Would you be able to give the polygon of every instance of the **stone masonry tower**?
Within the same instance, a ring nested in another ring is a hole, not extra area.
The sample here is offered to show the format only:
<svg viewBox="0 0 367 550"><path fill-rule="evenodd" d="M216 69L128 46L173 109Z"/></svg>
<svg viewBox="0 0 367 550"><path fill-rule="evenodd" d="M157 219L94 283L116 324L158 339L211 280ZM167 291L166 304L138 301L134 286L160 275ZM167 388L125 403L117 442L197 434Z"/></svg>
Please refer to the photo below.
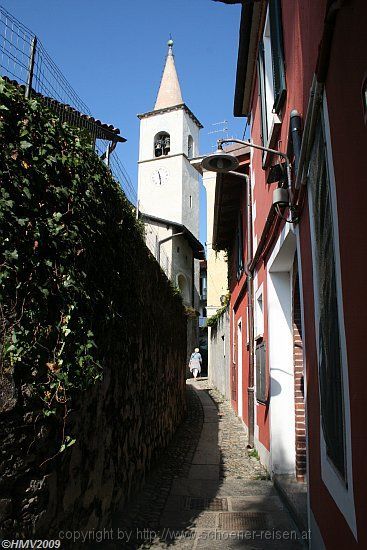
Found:
<svg viewBox="0 0 367 550"><path fill-rule="evenodd" d="M183 101L173 55L173 41L169 40L166 61L154 109L138 116L140 120L140 139L138 173L138 190L139 212L146 225L146 239L147 245L160 263L163 269L175 285L180 288L185 304L197 309L199 301L198 289L199 285L199 261L203 256L203 248L198 240L199 228L199 174L190 164L190 159L199 155L199 132L201 124Z"/></svg>

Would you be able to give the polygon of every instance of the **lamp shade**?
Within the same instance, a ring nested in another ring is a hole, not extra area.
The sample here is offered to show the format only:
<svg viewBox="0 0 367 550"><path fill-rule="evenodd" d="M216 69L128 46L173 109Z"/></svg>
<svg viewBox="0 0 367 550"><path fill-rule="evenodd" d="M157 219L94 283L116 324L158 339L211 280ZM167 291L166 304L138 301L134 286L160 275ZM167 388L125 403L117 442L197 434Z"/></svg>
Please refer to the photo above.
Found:
<svg viewBox="0 0 367 550"><path fill-rule="evenodd" d="M209 155L204 158L201 164L203 169L216 172L223 173L231 171L236 169L239 165L239 161L234 155L224 152L223 149L218 149L214 154Z"/></svg>

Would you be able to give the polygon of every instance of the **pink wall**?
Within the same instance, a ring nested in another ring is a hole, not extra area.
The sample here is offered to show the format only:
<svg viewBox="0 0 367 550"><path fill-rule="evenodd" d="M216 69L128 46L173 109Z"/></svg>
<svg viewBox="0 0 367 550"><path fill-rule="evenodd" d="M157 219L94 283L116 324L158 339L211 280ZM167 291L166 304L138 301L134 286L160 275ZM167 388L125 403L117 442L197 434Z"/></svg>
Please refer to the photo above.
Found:
<svg viewBox="0 0 367 550"><path fill-rule="evenodd" d="M326 89L338 210L339 240L345 328L348 363L354 484L354 497L357 520L359 527L359 547L367 547L367 537L365 523L367 512L365 493L361 479L367 478L367 466L366 409L367 391L365 382L366 364L362 344L365 339L365 328L367 324L367 288L366 284L367 250L364 221L367 198L366 176L367 172L367 158L366 153L367 131L363 117L361 88L367 72L365 28L367 21L367 4L362 0L344 3L337 17L332 46L332 54L326 84ZM315 420L310 427L310 444L313 469L311 479L312 507L328 547L335 545L351 548L358 546L350 530L324 485L321 479L318 461L319 451L319 425ZM309 382L309 399L310 415L316 419L318 414L318 396L316 381L316 363L314 350L308 345L308 369L311 375ZM313 311L308 314L308 332L311 333ZM311 290L305 287L306 301L311 295ZM335 528L330 529L331 521Z"/></svg>
<svg viewBox="0 0 367 550"><path fill-rule="evenodd" d="M357 480L367 479L367 455L366 416L367 386L365 382L366 362L362 351L367 323L367 287L366 283L367 245L364 223L367 200L367 156L366 152L367 132L363 117L361 87L367 75L366 43L367 5L363 0L355 0L344 4L337 17L332 47L332 56L326 83L337 197L339 206L338 215L345 326L348 359L352 425L353 470ZM328 548L357 547L356 541L321 478L320 451L320 425L317 362L315 340L311 246L308 210L306 203L299 226L302 254L302 274L305 329L308 406L308 426L310 457L309 474L311 494L311 506ZM315 2L311 0L282 0L287 96L278 146L284 152L287 147L290 111L296 109L305 116L324 23L326 0ZM256 175L253 199L256 203L255 235L260 239L271 204L273 185L266 184L267 171L262 171L262 153L253 151L252 170ZM361 527L367 515L364 483L355 483L354 490L357 521ZM260 144L260 107L257 85L253 97L251 139ZM269 449L269 428L266 408L258 406L257 416L261 442ZM367 548L366 528L360 528L359 545ZM266 288L264 264L260 266L257 281ZM267 317L265 308L265 339L267 339Z"/></svg>

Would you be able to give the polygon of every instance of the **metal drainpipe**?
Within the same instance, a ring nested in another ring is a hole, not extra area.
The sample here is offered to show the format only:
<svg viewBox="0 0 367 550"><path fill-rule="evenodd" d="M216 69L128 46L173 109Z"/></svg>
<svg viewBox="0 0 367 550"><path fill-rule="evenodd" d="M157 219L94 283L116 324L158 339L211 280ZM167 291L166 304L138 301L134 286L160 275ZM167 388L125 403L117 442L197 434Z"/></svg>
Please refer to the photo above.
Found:
<svg viewBox="0 0 367 550"><path fill-rule="evenodd" d="M195 310L194 296L195 298L194 292L195 288L194 284L195 278L195 272L194 257L194 253L192 253L192 283L191 292L192 306Z"/></svg>
<svg viewBox="0 0 367 550"><path fill-rule="evenodd" d="M248 391L248 419L249 425L248 446L252 448L254 445L254 408L255 404L254 399L254 356L255 352L254 347L254 304L253 281L253 273L249 268L252 262L253 252L252 215L252 198L250 180L248 176L246 176L247 194L247 258L246 267L245 267L248 280L248 321L249 343L249 368Z"/></svg>
<svg viewBox="0 0 367 550"><path fill-rule="evenodd" d="M290 112L290 132L292 139L292 144L294 155L294 170L297 175L299 162L301 146L301 126L302 128L301 118L297 110L295 109Z"/></svg>
<svg viewBox="0 0 367 550"><path fill-rule="evenodd" d="M248 386L247 390L248 396L248 447L253 449L254 443L254 408L255 404L254 397L254 308L253 277L253 272L250 267L253 259L253 243L252 220L252 198L250 180L247 174L244 174L230 170L229 174L235 175L245 179L246 185L247 207L247 260L245 264L245 271L247 278L248 306L248 323L249 345L249 363Z"/></svg>

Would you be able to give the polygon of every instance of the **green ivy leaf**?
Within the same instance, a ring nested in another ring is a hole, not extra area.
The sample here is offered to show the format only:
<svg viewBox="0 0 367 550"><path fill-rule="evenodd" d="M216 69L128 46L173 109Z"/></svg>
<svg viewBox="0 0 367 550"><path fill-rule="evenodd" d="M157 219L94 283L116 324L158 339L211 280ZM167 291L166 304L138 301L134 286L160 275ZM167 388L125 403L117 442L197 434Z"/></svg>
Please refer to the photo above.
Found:
<svg viewBox="0 0 367 550"><path fill-rule="evenodd" d="M31 198L31 194L28 188L26 187L24 187L23 190L23 192L30 201Z"/></svg>
<svg viewBox="0 0 367 550"><path fill-rule="evenodd" d="M6 254L7 258L13 260L17 260L18 258L18 252L15 248L12 252L7 252Z"/></svg>
<svg viewBox="0 0 367 550"><path fill-rule="evenodd" d="M26 141L20 141L20 149L22 150L26 150L32 146L32 144L30 142Z"/></svg>

